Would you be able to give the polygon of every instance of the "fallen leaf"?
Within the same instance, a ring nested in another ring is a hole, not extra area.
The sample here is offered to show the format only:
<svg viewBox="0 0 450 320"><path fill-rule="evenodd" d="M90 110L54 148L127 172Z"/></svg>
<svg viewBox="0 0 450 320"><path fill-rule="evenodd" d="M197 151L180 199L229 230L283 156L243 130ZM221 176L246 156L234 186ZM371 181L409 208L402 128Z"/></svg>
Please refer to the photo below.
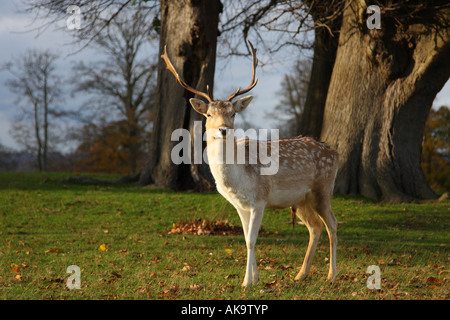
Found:
<svg viewBox="0 0 450 320"><path fill-rule="evenodd" d="M168 289L164 290L164 292L159 294L159 297L162 298L176 298L179 296L179 292L180 288L178 286L174 286Z"/></svg>
<svg viewBox="0 0 450 320"><path fill-rule="evenodd" d="M204 288L204 285L200 284L192 284L194 285L190 285L189 289L194 290L196 291Z"/></svg>
<svg viewBox="0 0 450 320"><path fill-rule="evenodd" d="M11 263L11 272L17 272L15 273L21 272L19 271L23 268L18 265L14 263Z"/></svg>
<svg viewBox="0 0 450 320"><path fill-rule="evenodd" d="M123 277L121 276L123 275L118 274L116 271L112 271L111 274L110 274L108 279L103 279L107 284L111 284L117 280Z"/></svg>
<svg viewBox="0 0 450 320"><path fill-rule="evenodd" d="M398 283L394 283L386 281L386 282L383 283L384 288L385 287L393 290L397 288L399 284L399 281Z"/></svg>
<svg viewBox="0 0 450 320"><path fill-rule="evenodd" d="M186 272L184 271L189 271L193 268L191 266L187 265L183 267L181 271Z"/></svg>
<svg viewBox="0 0 450 320"><path fill-rule="evenodd" d="M292 269L294 268L290 265L280 265L278 268L282 270Z"/></svg>
<svg viewBox="0 0 450 320"><path fill-rule="evenodd" d="M271 289L262 289L261 288L260 293L270 293L276 290L275 289L275 288Z"/></svg>
<svg viewBox="0 0 450 320"><path fill-rule="evenodd" d="M22 281L21 275L19 274L14 277L15 279L20 281L21 279Z"/></svg>
<svg viewBox="0 0 450 320"><path fill-rule="evenodd" d="M444 284L443 281L437 278L433 277L428 277L426 281L427 284L439 285L443 285Z"/></svg>
<svg viewBox="0 0 450 320"><path fill-rule="evenodd" d="M106 245L104 242L103 244L101 244L98 248L99 251L106 251L107 250Z"/></svg>
<svg viewBox="0 0 450 320"><path fill-rule="evenodd" d="M57 247L54 247L46 251L44 252L46 253L63 253L63 250L62 249Z"/></svg>
<svg viewBox="0 0 450 320"><path fill-rule="evenodd" d="M267 288L272 288L277 286L278 284L278 282L276 278L275 280L271 281L273 282L265 283L264 287Z"/></svg>

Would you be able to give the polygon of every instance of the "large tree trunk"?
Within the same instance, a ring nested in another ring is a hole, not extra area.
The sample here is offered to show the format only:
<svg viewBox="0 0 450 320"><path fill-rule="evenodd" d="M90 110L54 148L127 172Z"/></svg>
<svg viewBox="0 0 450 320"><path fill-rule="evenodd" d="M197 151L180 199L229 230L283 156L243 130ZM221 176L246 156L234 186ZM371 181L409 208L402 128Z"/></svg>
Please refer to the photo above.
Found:
<svg viewBox="0 0 450 320"><path fill-rule="evenodd" d="M206 93L206 84L213 88L219 15L223 7L219 0L160 0L161 10L160 54L162 54L165 46L174 66L182 78L191 86ZM171 150L179 141L171 141L171 134L175 129L184 128L192 132L193 125L195 120L204 121L203 117L194 111L188 101L194 95L185 90L176 82L174 77L166 68L165 64L161 62L158 67L157 112L150 149L149 159L141 174L139 182L141 186L152 183L158 186L179 190L184 190L192 188L204 190L214 188L213 179L207 164L194 165L186 164L175 165L171 159Z"/></svg>
<svg viewBox="0 0 450 320"><path fill-rule="evenodd" d="M427 27L426 20L401 26L395 25L396 20L382 15L381 29L367 30L365 18L356 13L365 13L365 8L360 8L362 2L353 1L344 12L338 50L326 102L323 127L321 138L339 151L340 163L334 191L344 194L359 194L374 199L398 202L416 199L427 199L436 197L426 180L420 165L421 143L426 119L435 97L450 76L450 46L448 29L440 30L432 27L432 20ZM426 17L431 19L435 12Z"/></svg>
<svg viewBox="0 0 450 320"><path fill-rule="evenodd" d="M338 33L332 36L326 28L315 28L314 52L311 73L304 109L301 116L299 127L301 134L311 136L315 138L319 138L321 133L323 121L323 116L328 89L336 54L338 37ZM339 22L334 23L338 24Z"/></svg>

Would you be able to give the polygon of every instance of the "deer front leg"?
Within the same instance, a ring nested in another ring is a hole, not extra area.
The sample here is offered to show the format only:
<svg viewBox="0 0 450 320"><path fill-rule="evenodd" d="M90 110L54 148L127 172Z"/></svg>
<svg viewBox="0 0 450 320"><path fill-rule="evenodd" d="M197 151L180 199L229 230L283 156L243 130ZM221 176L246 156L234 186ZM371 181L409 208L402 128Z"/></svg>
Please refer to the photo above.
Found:
<svg viewBox="0 0 450 320"><path fill-rule="evenodd" d="M247 250L247 259L246 274L242 285L245 287L249 286L258 282L258 274L255 255L255 246L259 230L262 220L264 211L264 207L262 208L252 208L250 211L250 216L248 230L245 240L246 240Z"/></svg>

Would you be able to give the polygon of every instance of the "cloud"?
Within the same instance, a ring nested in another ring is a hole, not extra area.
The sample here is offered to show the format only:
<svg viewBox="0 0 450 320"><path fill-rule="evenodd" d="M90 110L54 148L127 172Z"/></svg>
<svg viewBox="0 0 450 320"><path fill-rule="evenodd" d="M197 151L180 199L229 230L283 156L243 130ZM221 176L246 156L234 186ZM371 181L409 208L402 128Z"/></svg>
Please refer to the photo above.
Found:
<svg viewBox="0 0 450 320"><path fill-rule="evenodd" d="M15 17L8 16L0 18L0 36L5 34L9 34L15 32L22 32L26 31L26 26L30 26L30 20L26 18L22 17Z"/></svg>

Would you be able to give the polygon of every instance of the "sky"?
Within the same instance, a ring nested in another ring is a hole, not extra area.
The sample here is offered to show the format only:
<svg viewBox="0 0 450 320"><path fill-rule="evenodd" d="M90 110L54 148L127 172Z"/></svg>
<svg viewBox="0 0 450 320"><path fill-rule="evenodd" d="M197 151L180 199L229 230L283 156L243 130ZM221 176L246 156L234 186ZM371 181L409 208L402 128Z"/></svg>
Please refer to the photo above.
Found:
<svg viewBox="0 0 450 320"><path fill-rule="evenodd" d="M88 48L74 55L75 48L69 44L73 39L70 34L70 30L63 31L58 28L66 25L65 19L61 19L56 26L51 26L45 31L39 34L33 29L42 25L42 21L33 21L34 16L17 12L20 5L20 0L2 0L0 4L0 66L15 57L24 54L28 48L50 49L61 56L57 63L57 71L63 75L69 75L73 64L83 60L86 64L99 60L99 52ZM268 57L258 56L263 66L259 66L257 72L258 83L251 93L255 97L246 111L246 119L252 122L254 129L262 128L269 129L277 127L277 123L267 116L266 112L270 112L278 103L282 79L296 61L285 56L273 59L271 64L264 64ZM227 60L218 59L216 64L215 85L215 97L224 99L239 87L247 87L250 82L251 72L251 59L243 57L234 57ZM11 77L8 72L0 71L0 144L15 149L21 149L10 135L11 125L19 112L19 107L15 103L16 97L4 84L7 79ZM432 106L436 107L444 105L450 106L450 82L448 81L436 98ZM82 96L69 97L66 103L79 107L83 100ZM157 59L157 48L149 46L144 49L143 54L154 55Z"/></svg>

